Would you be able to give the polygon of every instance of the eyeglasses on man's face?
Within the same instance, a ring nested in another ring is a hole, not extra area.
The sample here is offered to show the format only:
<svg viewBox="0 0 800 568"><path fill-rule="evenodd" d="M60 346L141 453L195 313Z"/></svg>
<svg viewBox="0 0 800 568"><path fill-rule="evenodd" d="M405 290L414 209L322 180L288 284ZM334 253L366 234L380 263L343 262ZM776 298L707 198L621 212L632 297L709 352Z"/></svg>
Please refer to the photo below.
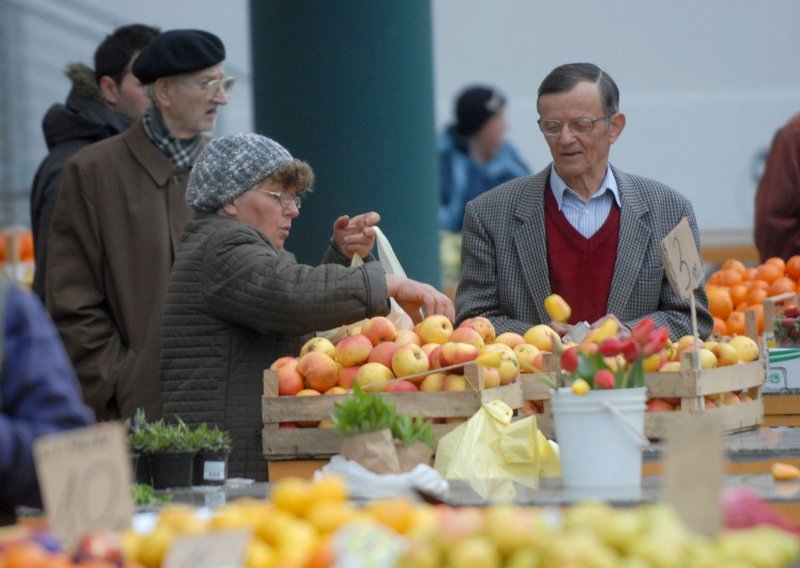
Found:
<svg viewBox="0 0 800 568"><path fill-rule="evenodd" d="M562 133L564 124L566 124L571 132L576 135L588 135L593 131L595 123L602 120L609 118L617 113L612 113L596 118L591 118L585 117L564 121L553 119L539 119L537 122L542 132L547 136L557 136Z"/></svg>
<svg viewBox="0 0 800 568"><path fill-rule="evenodd" d="M302 206L302 199L301 194L285 192L276 192L260 189L255 189L255 191L271 196L278 200L283 209L288 209L291 203L293 203L299 211Z"/></svg>
<svg viewBox="0 0 800 568"><path fill-rule="evenodd" d="M197 82L179 77L175 77L177 81L195 88L204 91L205 95L208 100L212 99L219 90L221 89L227 94L233 87L236 81L235 77L229 76L228 76L217 79L205 80Z"/></svg>

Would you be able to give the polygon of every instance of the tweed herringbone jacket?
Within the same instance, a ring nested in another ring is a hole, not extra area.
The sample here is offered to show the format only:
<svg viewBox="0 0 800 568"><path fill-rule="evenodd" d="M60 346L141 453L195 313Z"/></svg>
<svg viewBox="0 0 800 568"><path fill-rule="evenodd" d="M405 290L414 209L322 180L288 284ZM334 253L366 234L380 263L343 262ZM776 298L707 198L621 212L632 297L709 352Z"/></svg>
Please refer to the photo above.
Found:
<svg viewBox="0 0 800 568"><path fill-rule="evenodd" d="M534 325L551 321L544 308L544 300L551 292L547 253L544 206L544 196L551 168L549 166L535 175L511 180L476 198L467 205L462 234L462 273L455 301L457 322L479 315L490 318L499 333L506 331L522 333ZM651 316L658 327L669 327L671 337L675 339L691 333L690 303L674 293L666 276L659 250L659 243L684 217L688 217L695 240L700 245L698 228L691 203L681 194L656 181L622 172L612 166L612 172L618 184L621 203L620 229L616 262L606 311L629 327L645 316ZM710 334L713 323L704 289L701 285L695 293L699 335L704 338Z"/></svg>

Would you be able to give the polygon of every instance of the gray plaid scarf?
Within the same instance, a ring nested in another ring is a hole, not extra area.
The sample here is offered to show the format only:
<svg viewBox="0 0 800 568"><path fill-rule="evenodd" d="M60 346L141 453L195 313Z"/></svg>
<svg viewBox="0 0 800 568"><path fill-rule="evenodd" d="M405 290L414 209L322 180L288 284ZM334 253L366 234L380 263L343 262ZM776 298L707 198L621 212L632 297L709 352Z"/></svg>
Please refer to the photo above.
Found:
<svg viewBox="0 0 800 568"><path fill-rule="evenodd" d="M189 140L178 140L172 136L164 123L160 111L152 104L143 116L142 121L145 132L151 142L181 170L191 169L201 138L199 135Z"/></svg>

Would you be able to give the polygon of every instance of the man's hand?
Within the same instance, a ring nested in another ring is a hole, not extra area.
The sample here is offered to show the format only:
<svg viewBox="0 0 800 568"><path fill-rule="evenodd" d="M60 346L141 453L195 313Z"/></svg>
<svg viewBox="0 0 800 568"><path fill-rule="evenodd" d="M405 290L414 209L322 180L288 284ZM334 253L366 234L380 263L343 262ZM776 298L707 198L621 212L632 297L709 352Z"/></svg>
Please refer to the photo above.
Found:
<svg viewBox="0 0 800 568"><path fill-rule="evenodd" d="M439 314L446 316L452 322L455 317L453 302L445 295L430 285L400 276L387 274L386 279L389 297L393 297L416 324L428 315ZM425 310L423 315L421 308Z"/></svg>
<svg viewBox="0 0 800 568"><path fill-rule="evenodd" d="M553 321L546 324L553 329L561 338L568 333L573 327L571 324Z"/></svg>
<svg viewBox="0 0 800 568"><path fill-rule="evenodd" d="M340 216L333 225L333 241L342 253L351 259L357 252L363 259L369 255L374 245L376 233L372 227L376 226L380 221L380 215L375 212L368 212L351 218L347 215Z"/></svg>

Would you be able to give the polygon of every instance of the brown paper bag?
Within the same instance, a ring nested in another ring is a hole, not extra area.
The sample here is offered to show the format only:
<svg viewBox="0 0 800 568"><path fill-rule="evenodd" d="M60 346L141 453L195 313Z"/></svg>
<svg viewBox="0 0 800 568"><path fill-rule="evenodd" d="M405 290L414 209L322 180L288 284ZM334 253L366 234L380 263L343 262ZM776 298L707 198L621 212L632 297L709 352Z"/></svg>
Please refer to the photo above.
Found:
<svg viewBox="0 0 800 568"><path fill-rule="evenodd" d="M401 442L395 440L394 442L399 463L400 469L403 472L411 471L420 463L431 465L431 459L434 451L427 445L421 442L418 442L410 446L406 446Z"/></svg>
<svg viewBox="0 0 800 568"><path fill-rule="evenodd" d="M387 428L379 431L342 438L340 445L340 454L346 458L357 462L368 470L378 474L399 474L401 470L391 431Z"/></svg>

